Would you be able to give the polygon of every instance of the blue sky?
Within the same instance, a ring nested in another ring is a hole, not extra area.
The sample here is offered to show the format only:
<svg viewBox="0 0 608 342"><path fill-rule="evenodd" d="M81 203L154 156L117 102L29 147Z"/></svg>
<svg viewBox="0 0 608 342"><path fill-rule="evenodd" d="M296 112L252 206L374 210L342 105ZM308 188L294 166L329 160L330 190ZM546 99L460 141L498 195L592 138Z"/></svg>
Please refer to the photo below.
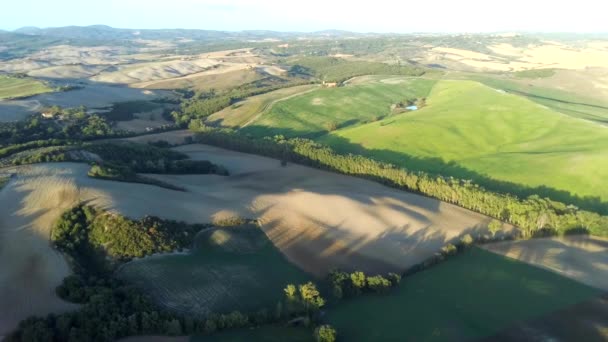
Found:
<svg viewBox="0 0 608 342"><path fill-rule="evenodd" d="M421 0L414 1L402 0L345 1L341 0L260 0L256 1L236 0L2 0L0 7L0 29L12 30L24 26L50 27L55 26L102 24L124 28L182 28L226 30L264 29L282 31L313 31L327 29L338 29L362 32L482 32L511 31L608 32L608 21L605 17L608 7L605 0L578 0L574 1L552 0Z"/></svg>

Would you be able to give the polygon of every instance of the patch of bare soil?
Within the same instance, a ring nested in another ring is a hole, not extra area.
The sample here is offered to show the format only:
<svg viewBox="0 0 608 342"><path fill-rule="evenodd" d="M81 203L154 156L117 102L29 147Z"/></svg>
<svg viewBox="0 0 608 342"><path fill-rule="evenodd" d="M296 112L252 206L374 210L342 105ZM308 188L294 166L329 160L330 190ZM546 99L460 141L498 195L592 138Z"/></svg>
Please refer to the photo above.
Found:
<svg viewBox="0 0 608 342"><path fill-rule="evenodd" d="M587 236L571 236L558 238L540 238L528 240L508 241L484 245L483 248L495 253L501 254L533 265L542 267L599 289L608 290L608 240Z"/></svg>

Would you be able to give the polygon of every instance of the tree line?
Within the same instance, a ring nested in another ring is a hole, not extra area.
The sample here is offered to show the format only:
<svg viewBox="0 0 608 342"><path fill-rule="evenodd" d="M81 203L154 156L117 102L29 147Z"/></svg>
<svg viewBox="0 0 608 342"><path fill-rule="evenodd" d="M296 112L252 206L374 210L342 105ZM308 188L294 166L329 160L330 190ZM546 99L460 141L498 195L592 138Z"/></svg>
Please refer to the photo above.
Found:
<svg viewBox="0 0 608 342"><path fill-rule="evenodd" d="M522 238L559 234L588 233L599 236L608 236L608 217L556 201L535 195L523 198L510 194L490 191L470 181L430 174L425 172L409 170L358 155L336 153L331 148L308 139L300 138L286 139L282 136L259 138L244 135L232 130L207 127L200 127L196 139L200 143L208 144L248 153L253 153L309 166L373 180L386 185L425 195L475 211L519 227Z"/></svg>

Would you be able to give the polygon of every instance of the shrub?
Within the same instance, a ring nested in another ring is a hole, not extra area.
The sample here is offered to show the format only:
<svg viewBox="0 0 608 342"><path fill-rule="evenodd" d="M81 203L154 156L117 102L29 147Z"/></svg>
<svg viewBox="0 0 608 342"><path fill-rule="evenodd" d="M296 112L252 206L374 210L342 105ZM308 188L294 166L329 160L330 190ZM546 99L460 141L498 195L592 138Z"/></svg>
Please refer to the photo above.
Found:
<svg viewBox="0 0 608 342"><path fill-rule="evenodd" d="M335 342L337 338L337 333L335 329L330 325L321 325L315 329L314 334L315 340L318 342Z"/></svg>
<svg viewBox="0 0 608 342"><path fill-rule="evenodd" d="M474 241L473 237L469 234L465 234L460 240L461 245L465 248L466 248L470 247L473 243Z"/></svg>
<svg viewBox="0 0 608 342"><path fill-rule="evenodd" d="M450 243L448 243L448 244L441 248L441 253L445 256L453 255L457 253L457 249L456 246Z"/></svg>
<svg viewBox="0 0 608 342"><path fill-rule="evenodd" d="M324 125L327 131L331 132L336 130L338 128L338 124L334 121L329 121L331 122L326 122Z"/></svg>
<svg viewBox="0 0 608 342"><path fill-rule="evenodd" d="M383 292L387 290L387 289L391 287L391 282L387 279L379 275L375 276L369 277L367 279L367 285L369 289L375 292Z"/></svg>

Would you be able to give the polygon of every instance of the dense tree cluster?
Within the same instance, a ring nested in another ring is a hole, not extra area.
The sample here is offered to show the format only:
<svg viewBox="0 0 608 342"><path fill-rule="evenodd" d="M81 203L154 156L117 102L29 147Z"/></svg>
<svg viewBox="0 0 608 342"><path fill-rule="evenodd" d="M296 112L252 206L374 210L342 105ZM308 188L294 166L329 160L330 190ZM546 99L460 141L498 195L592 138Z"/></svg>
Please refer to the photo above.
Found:
<svg viewBox="0 0 608 342"><path fill-rule="evenodd" d="M61 119L44 119L34 114L25 120L9 123L0 123L0 145L5 146L39 140L57 139L70 140L83 140L101 137L126 135L126 132L118 131L114 130L109 122L103 117L94 114L88 115L84 107L80 107L69 109L63 109L55 108L58 112L57 117L61 117Z"/></svg>
<svg viewBox="0 0 608 342"><path fill-rule="evenodd" d="M573 206L534 195L522 199L511 194L492 192L470 181L430 174L418 171L411 171L361 156L349 154L344 155L334 152L331 148L307 139L300 138L286 139L281 136L258 138L243 135L228 129L216 129L207 127L200 129L197 138L199 142L244 152L254 153L324 169L374 180L386 185L419 193L475 211L515 225L521 228L522 238L543 235L579 233L589 233L600 236L608 236L608 217L593 212L581 210Z"/></svg>
<svg viewBox="0 0 608 342"><path fill-rule="evenodd" d="M164 220L155 217L147 216L138 220L132 220L117 214L101 211L90 206L80 205L64 213L53 227L51 234L51 240L57 248L70 256L75 260L84 262L83 267L87 266L87 272L92 272L98 265L96 260L105 260L107 255L113 259L123 260L135 257L141 257L155 253L171 251L189 246L192 242L197 232L207 227L207 225L190 225L183 222Z"/></svg>

